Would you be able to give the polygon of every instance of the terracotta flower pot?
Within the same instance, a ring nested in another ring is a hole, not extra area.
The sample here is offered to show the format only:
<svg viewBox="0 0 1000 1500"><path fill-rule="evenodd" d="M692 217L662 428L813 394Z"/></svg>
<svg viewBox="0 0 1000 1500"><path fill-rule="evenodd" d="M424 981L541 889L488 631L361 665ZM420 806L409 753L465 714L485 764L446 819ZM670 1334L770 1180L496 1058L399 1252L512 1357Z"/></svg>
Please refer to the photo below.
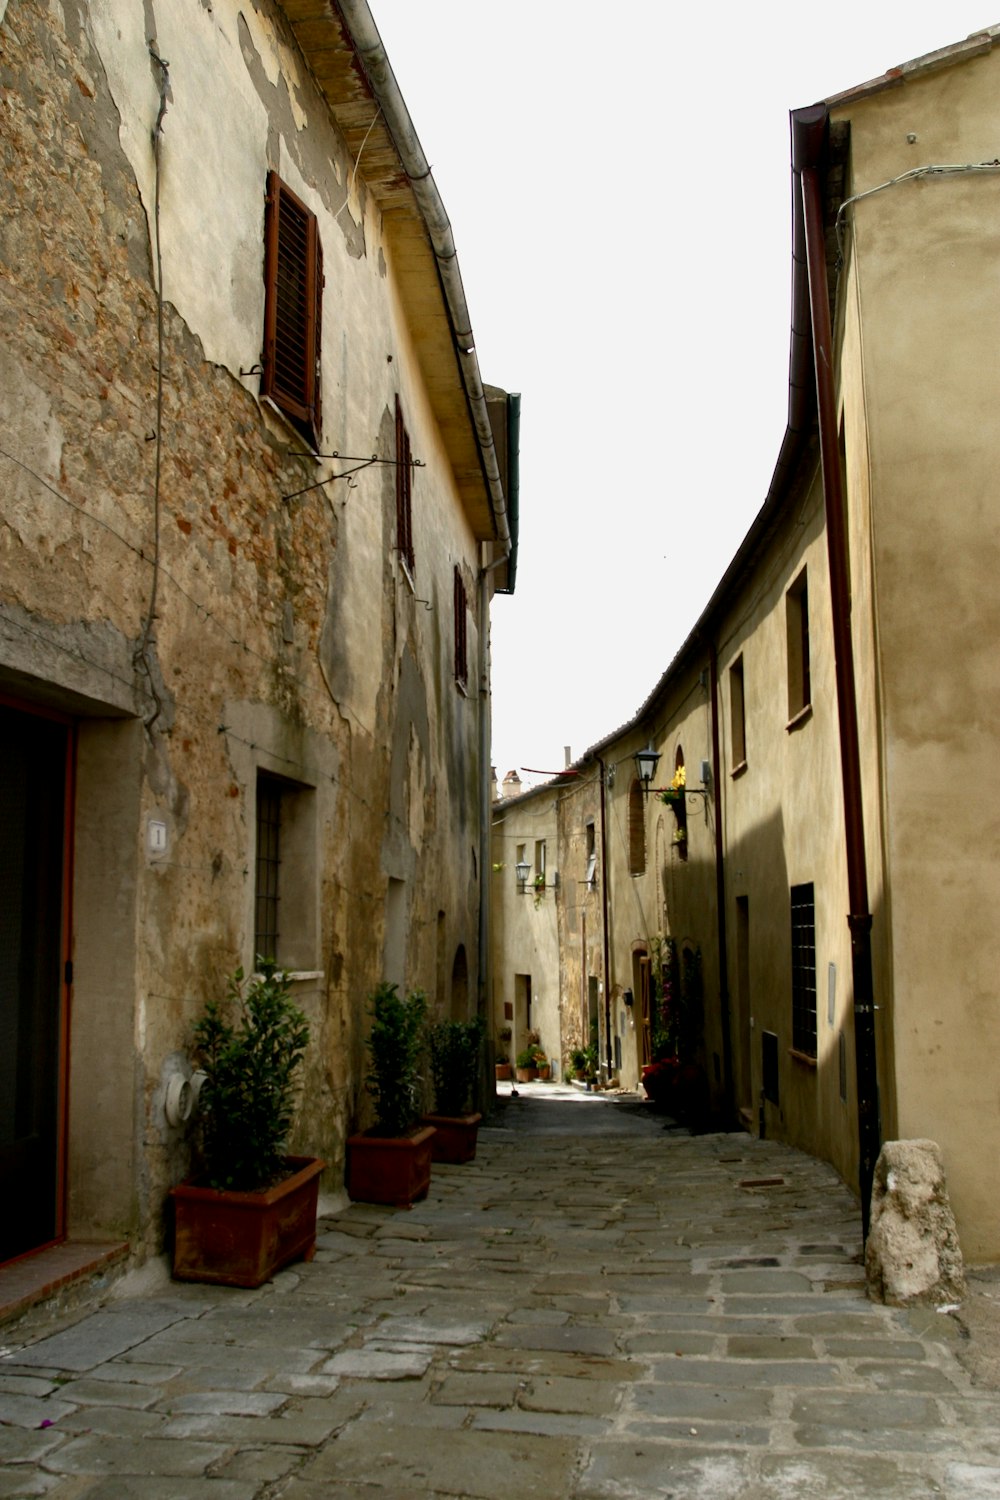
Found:
<svg viewBox="0 0 1000 1500"><path fill-rule="evenodd" d="M510 1081L512 1074L512 1066L509 1062L501 1063L495 1063L495 1075L496 1081Z"/></svg>
<svg viewBox="0 0 1000 1500"><path fill-rule="evenodd" d="M516 1080L519 1082L525 1082L534 1081L537 1077L537 1070L533 1068L516 1067Z"/></svg>
<svg viewBox="0 0 1000 1500"><path fill-rule="evenodd" d="M378 1136L367 1132L350 1137L347 1143L347 1166L346 1185L349 1196L356 1201L406 1206L426 1196L429 1188L431 1169L431 1143L435 1132L433 1125L414 1128L407 1136L397 1137Z"/></svg>
<svg viewBox="0 0 1000 1500"><path fill-rule="evenodd" d="M481 1113L471 1113L465 1116L455 1117L434 1114L423 1117L423 1123L434 1127L434 1134L431 1144L432 1162L459 1164L469 1162L475 1158L478 1130L482 1117Z"/></svg>
<svg viewBox="0 0 1000 1500"><path fill-rule="evenodd" d="M254 1288L263 1284L281 1267L298 1258L311 1260L315 1250L318 1178L326 1163L318 1158L286 1158L290 1175L274 1186L259 1192L225 1191L184 1182L169 1191L174 1209L174 1245L173 1276L178 1279Z"/></svg>

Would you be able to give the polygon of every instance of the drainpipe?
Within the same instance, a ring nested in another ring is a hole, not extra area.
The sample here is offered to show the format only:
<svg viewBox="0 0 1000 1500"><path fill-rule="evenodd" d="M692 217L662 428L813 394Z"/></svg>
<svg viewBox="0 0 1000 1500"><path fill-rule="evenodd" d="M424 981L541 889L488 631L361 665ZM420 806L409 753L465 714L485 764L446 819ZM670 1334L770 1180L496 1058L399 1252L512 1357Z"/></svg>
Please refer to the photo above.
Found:
<svg viewBox="0 0 1000 1500"><path fill-rule="evenodd" d="M601 860L602 864L602 928L604 979L604 1002L607 1073L609 1080L612 1074L613 1057L611 1035L611 976L609 920L609 869L607 856L606 803L606 766L602 756L596 756L600 774Z"/></svg>
<svg viewBox="0 0 1000 1500"><path fill-rule="evenodd" d="M853 978L859 1149L859 1179L864 1237L868 1235L874 1168L880 1145L877 1109L877 1073L871 940L872 918L869 907L860 764L860 755L842 479L834 381L834 361L821 186L818 167L826 135L828 116L826 106L818 105L792 113L792 170L799 175L814 357L829 563L843 789Z"/></svg>

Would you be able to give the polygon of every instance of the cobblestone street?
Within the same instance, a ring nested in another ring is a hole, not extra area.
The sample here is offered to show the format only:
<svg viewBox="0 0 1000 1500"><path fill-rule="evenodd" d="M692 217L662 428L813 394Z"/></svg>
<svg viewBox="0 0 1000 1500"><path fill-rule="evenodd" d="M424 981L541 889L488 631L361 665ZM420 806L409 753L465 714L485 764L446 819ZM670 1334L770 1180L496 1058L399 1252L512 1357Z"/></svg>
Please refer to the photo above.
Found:
<svg viewBox="0 0 1000 1500"><path fill-rule="evenodd" d="M801 1153L742 1135L689 1136L669 1129L632 1096L619 1100L538 1083L503 1101L469 1166L435 1168L429 1198L408 1212L353 1205L322 1221L317 1256L254 1293L164 1283L140 1296L114 1299L57 1331L0 1333L0 1495L105 1500L360 1500L465 1497L571 1500L894 1497L981 1500L1000 1495L1000 1412L995 1391L975 1386L958 1358L962 1329L947 1312L904 1313L870 1304L862 1281L859 1210L831 1170Z"/></svg>

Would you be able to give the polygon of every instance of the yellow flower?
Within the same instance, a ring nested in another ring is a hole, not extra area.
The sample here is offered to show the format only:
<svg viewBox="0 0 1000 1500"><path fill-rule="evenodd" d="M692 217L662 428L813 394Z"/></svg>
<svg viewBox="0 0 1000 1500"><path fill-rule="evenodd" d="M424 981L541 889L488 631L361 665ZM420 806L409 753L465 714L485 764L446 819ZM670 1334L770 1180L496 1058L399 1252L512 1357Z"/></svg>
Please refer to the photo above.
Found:
<svg viewBox="0 0 1000 1500"><path fill-rule="evenodd" d="M674 789L683 789L686 785L686 773L685 766L681 765L675 771L671 784Z"/></svg>

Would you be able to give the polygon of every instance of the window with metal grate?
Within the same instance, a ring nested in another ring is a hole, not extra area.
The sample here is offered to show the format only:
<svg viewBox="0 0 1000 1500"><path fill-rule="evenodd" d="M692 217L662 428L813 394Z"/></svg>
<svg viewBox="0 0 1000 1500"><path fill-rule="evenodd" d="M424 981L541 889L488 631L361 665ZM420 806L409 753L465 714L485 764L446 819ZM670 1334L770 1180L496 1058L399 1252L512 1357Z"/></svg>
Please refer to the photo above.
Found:
<svg viewBox="0 0 1000 1500"><path fill-rule="evenodd" d="M792 1045L794 1050L810 1057L817 1056L817 1013L814 886L810 883L791 887L792 1010Z"/></svg>
<svg viewBox="0 0 1000 1500"><path fill-rule="evenodd" d="M320 368L323 274L322 251L316 217L272 171L267 176L265 227L265 318L261 394L269 397L314 447L319 447L321 431Z"/></svg>

